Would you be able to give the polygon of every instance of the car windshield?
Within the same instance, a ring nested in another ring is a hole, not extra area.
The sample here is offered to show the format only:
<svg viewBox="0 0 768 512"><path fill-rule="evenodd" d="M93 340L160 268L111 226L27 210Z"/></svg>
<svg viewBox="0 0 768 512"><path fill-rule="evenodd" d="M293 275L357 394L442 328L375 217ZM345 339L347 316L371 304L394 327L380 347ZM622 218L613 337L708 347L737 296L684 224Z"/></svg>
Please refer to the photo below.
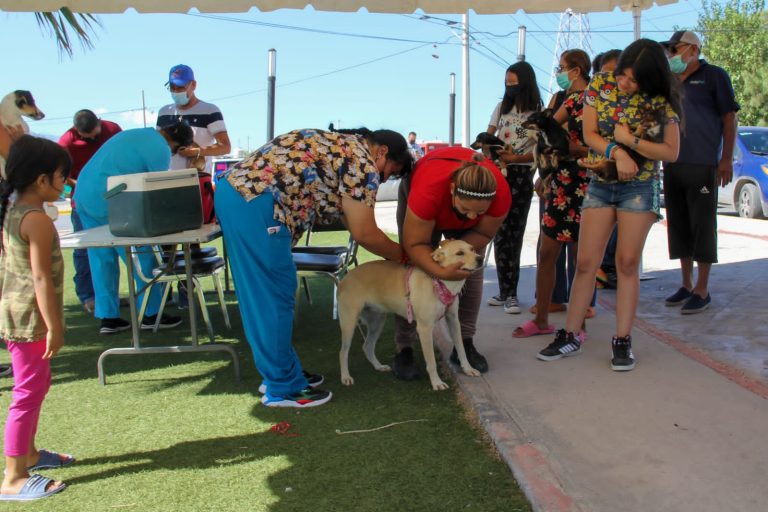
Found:
<svg viewBox="0 0 768 512"><path fill-rule="evenodd" d="M746 147L751 153L759 155L768 155L768 129L758 129L754 130L740 130L739 135Z"/></svg>

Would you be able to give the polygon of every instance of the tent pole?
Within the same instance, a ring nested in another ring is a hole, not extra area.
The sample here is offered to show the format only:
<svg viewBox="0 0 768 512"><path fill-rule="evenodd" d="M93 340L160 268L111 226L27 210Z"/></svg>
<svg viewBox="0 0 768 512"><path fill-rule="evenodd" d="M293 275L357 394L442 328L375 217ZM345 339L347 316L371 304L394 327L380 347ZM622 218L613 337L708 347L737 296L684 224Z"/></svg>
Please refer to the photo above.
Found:
<svg viewBox="0 0 768 512"><path fill-rule="evenodd" d="M462 103L463 117L462 142L464 147L469 147L470 143L470 80L469 57L469 13L467 12L462 15L463 28L462 41L463 48L462 61L463 80Z"/></svg>
<svg viewBox="0 0 768 512"><path fill-rule="evenodd" d="M455 106L456 90L455 83L456 73L450 73L450 83L449 106L449 130L448 141L450 146L453 146L455 143Z"/></svg>
<svg viewBox="0 0 768 512"><path fill-rule="evenodd" d="M525 55L526 39L527 31L526 26L518 26L518 48L517 61L525 61Z"/></svg>
<svg viewBox="0 0 768 512"><path fill-rule="evenodd" d="M641 38L641 8L639 2L635 1L632 6L633 26L634 36L634 40L637 40Z"/></svg>

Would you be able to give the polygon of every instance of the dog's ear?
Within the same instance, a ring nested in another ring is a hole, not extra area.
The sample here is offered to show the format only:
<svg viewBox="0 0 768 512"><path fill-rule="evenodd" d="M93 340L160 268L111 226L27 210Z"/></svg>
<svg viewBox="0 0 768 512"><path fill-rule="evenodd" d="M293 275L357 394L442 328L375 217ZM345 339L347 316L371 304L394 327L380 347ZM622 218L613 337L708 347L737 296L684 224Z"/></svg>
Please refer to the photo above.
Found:
<svg viewBox="0 0 768 512"><path fill-rule="evenodd" d="M554 113L554 112L551 108L547 108L543 110L542 113L545 117L553 117Z"/></svg>
<svg viewBox="0 0 768 512"><path fill-rule="evenodd" d="M432 258L435 262L440 263L444 262L445 256L445 252L441 247L432 252Z"/></svg>

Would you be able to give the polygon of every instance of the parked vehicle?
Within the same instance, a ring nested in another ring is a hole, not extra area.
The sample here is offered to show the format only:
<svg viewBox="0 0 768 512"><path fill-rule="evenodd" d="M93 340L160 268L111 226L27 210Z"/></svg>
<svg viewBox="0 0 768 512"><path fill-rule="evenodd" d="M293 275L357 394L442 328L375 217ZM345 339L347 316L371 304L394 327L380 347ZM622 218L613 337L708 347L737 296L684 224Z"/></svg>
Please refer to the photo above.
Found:
<svg viewBox="0 0 768 512"><path fill-rule="evenodd" d="M754 127L747 126L738 128L738 134L734 151L733 166L733 181L728 185L719 189L718 202L731 207L735 209L741 217L750 218L763 218L768 217L768 127Z"/></svg>

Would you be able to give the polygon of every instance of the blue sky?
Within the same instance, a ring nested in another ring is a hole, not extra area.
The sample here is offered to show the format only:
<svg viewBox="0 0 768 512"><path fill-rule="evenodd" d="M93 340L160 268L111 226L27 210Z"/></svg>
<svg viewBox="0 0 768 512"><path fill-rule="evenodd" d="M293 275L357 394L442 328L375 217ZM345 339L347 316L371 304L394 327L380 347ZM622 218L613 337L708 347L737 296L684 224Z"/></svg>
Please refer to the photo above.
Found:
<svg viewBox="0 0 768 512"><path fill-rule="evenodd" d="M344 128L359 126L417 132L420 140L448 139L449 74L456 73L457 105L456 141L461 141L461 45L452 27L460 27L461 15L437 15L422 20L424 13L405 15L319 12L310 9L216 15L182 14L141 14L101 15L94 50L76 49L73 59L59 56L52 39L41 33L32 14L0 12L0 45L17 51L5 51L0 82L2 95L15 89L31 90L47 119L28 122L35 133L58 136L70 127L73 113L87 107L126 128L142 127L142 90L146 99L148 124L153 126L157 109L172 100L164 86L169 68L181 62L190 65L196 73L198 98L215 103L222 109L233 146L254 149L266 141L267 53L271 47L277 50L276 134L303 127L325 128L330 121ZM470 54L471 76L471 136L486 129L492 111L502 93L505 67L516 61L519 25L527 26L526 59L533 65L543 89L549 86L560 15L556 13L482 16L471 13L469 22L474 40ZM684 0L679 3L643 11L643 37L665 41L676 27L694 28L701 9L700 0ZM592 53L625 46L632 41L632 14L619 11L589 14ZM329 32L325 33L268 26L272 24ZM577 46L578 36L573 32L571 48Z"/></svg>

